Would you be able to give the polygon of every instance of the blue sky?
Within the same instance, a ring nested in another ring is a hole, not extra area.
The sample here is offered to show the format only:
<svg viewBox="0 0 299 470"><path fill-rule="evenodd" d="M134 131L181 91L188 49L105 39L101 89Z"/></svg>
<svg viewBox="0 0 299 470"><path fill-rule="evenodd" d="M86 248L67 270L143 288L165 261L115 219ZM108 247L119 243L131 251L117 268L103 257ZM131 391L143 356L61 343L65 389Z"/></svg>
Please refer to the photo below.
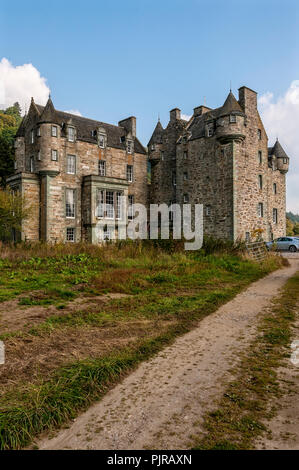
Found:
<svg viewBox="0 0 299 470"><path fill-rule="evenodd" d="M46 78L56 108L64 110L77 109L85 116L112 123L130 115L137 116L138 135L142 142L146 144L156 123L159 112L163 126L167 124L169 110L177 106L186 114L191 115L194 107L203 103L205 97L207 106L216 107L223 103L228 92L231 80L233 92L237 95L238 86L247 85L262 95L270 91L277 98L284 95L292 82L299 78L299 0L130 0L96 0L76 1L64 0L44 2L34 0L14 1L0 0L0 60L3 56L15 66L30 63Z"/></svg>
<svg viewBox="0 0 299 470"><path fill-rule="evenodd" d="M164 125L168 118L168 111L177 105L187 114L191 114L193 107L202 104L205 96L207 105L215 108L223 102L229 90L230 80L235 94L238 87L245 84L262 94L269 90L275 93L281 93L299 73L298 51L299 47L299 0L229 0L223 1L183 0L69 1L11 1L1 0L0 54L15 64L32 63L47 79L55 106L59 109L79 109L83 115L109 122L116 122L125 116L133 114L137 116L139 134L142 141L146 143L159 112Z"/></svg>

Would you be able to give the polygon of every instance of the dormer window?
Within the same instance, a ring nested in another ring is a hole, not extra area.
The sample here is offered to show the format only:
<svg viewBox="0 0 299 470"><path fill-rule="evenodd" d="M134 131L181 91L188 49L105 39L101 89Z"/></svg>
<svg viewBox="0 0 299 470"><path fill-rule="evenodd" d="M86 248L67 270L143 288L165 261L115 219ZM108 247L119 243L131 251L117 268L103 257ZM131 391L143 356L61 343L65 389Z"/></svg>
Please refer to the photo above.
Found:
<svg viewBox="0 0 299 470"><path fill-rule="evenodd" d="M206 133L207 137L212 137L214 132L213 128L213 124L209 124L208 126L207 124Z"/></svg>
<svg viewBox="0 0 299 470"><path fill-rule="evenodd" d="M230 123L236 123L236 115L230 115L229 119Z"/></svg>
<svg viewBox="0 0 299 470"><path fill-rule="evenodd" d="M70 142L74 142L75 140L75 128L73 127L68 127L68 141Z"/></svg>
<svg viewBox="0 0 299 470"><path fill-rule="evenodd" d="M283 158L283 164L287 164L288 163L288 159L287 158Z"/></svg>
<svg viewBox="0 0 299 470"><path fill-rule="evenodd" d="M105 148L106 144L105 146L105 135L101 133L100 132L98 139L98 144L100 148Z"/></svg>
<svg viewBox="0 0 299 470"><path fill-rule="evenodd" d="M128 154L132 154L133 152L133 142L132 140L128 140L127 143L127 152Z"/></svg>
<svg viewBox="0 0 299 470"><path fill-rule="evenodd" d="M52 138L53 137L57 137L58 133L57 135L57 126L52 126L51 131Z"/></svg>

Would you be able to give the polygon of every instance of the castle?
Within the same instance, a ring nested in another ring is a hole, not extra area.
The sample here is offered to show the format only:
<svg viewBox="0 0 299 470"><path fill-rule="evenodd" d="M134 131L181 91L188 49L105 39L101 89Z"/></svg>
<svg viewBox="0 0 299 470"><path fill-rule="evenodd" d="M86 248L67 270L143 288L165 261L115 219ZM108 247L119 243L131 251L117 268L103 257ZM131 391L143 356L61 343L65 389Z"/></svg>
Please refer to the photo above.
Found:
<svg viewBox="0 0 299 470"><path fill-rule="evenodd" d="M240 87L238 102L231 91L221 108L213 109L203 106L196 107L190 121L183 120L179 109L170 110L170 122L164 130L159 120L148 145L148 153L136 137L136 118L132 117L122 120L115 126L55 110L50 97L45 107L35 104L33 99L28 113L22 121L15 140L15 173L8 181L11 188L25 194L33 206L33 213L30 219L24 221L20 237L25 240L66 241L70 242L81 241L96 243L111 236L115 226L125 225L132 216L134 203L140 203L146 206L150 204L204 204L204 233L216 238L239 239L250 239L252 232L259 229L266 241L286 234L286 175L289 165L289 158L278 141L269 149L267 135L257 109L257 93L247 87ZM128 200L128 212L123 216L120 207L120 195ZM151 185L147 179L148 159L151 166ZM104 221L99 228L98 220Z"/></svg>

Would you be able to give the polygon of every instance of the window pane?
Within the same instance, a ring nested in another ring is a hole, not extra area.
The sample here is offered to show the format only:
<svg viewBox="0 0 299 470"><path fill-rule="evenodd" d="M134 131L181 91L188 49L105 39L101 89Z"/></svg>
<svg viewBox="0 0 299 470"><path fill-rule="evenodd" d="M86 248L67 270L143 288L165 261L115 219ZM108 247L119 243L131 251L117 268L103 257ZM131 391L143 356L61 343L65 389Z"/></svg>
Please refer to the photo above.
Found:
<svg viewBox="0 0 299 470"><path fill-rule="evenodd" d="M67 228L66 239L69 242L74 242L75 240L75 228Z"/></svg>
<svg viewBox="0 0 299 470"><path fill-rule="evenodd" d="M133 195L129 195L128 198L128 219L131 220L133 219L134 215L134 197Z"/></svg>
<svg viewBox="0 0 299 470"><path fill-rule="evenodd" d="M102 190L97 190L96 201L96 216L99 217L103 217L104 215L104 191Z"/></svg>
<svg viewBox="0 0 299 470"><path fill-rule="evenodd" d="M106 217L109 218L114 218L114 193L111 191L106 191Z"/></svg>
<svg viewBox="0 0 299 470"><path fill-rule="evenodd" d="M106 168L105 161L101 160L99 162L99 175L102 176L106 176Z"/></svg>
<svg viewBox="0 0 299 470"><path fill-rule="evenodd" d="M132 182L133 180L133 166L131 165L127 165L127 178L128 182Z"/></svg>
<svg viewBox="0 0 299 470"><path fill-rule="evenodd" d="M75 174L76 172L76 157L73 155L68 155L67 158L67 173L70 174Z"/></svg>
<svg viewBox="0 0 299 470"><path fill-rule="evenodd" d="M122 219L122 201L121 196L122 198L122 194L121 192L117 192L116 195L116 218L118 219Z"/></svg>

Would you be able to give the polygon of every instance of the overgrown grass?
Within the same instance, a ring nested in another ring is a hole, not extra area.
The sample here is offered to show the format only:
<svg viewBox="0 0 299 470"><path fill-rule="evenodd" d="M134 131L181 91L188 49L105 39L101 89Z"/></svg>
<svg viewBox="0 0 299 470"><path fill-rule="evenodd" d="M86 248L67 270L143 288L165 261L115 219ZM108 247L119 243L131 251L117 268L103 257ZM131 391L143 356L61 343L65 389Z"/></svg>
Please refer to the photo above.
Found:
<svg viewBox="0 0 299 470"><path fill-rule="evenodd" d="M271 404L275 397L279 397L282 392L277 379L277 369L290 355L291 331L299 301L299 272L288 281L280 297L274 301L271 314L264 316L260 323L257 337L243 357L240 365L235 371L235 378L228 386L217 408L204 416L204 436L195 440L195 449L224 450L238 450L254 448L254 440L266 430L265 422L276 414Z"/></svg>
<svg viewBox="0 0 299 470"><path fill-rule="evenodd" d="M79 245L50 247L46 245L16 247L17 254L7 248L2 252L0 283L3 297L13 298L27 292L21 299L23 306L39 305L47 309L47 303L58 303L57 314L50 316L38 324L25 326L21 331L10 331L0 337L13 347L19 344L34 344L35 338L42 337L43 341L55 337L56 332L64 331L67 338L70 327L78 329L78 342L82 328L88 331L105 328L113 323L116 335L121 324L145 320L154 323L162 320L170 323L162 332L158 328L154 331L141 330L140 336L129 346L115 347L114 351L92 359L87 354L84 360L74 362L72 355L66 356L66 362L57 367L44 377L37 358L36 368L39 372L38 381L31 372L25 382L17 383L1 395L0 428L0 449L12 449L24 447L40 432L60 425L101 397L109 387L141 361L150 357L179 335L190 330L202 318L230 299L251 282L278 268L281 264L281 259L271 256L261 265L241 257L233 250L221 248L221 253L208 254L204 251L187 253L173 243L162 246L157 243L127 243L100 247ZM130 296L111 300L101 307L86 311L78 309L68 312L60 300L68 301L78 295L91 296L100 295L106 293L124 293Z"/></svg>

